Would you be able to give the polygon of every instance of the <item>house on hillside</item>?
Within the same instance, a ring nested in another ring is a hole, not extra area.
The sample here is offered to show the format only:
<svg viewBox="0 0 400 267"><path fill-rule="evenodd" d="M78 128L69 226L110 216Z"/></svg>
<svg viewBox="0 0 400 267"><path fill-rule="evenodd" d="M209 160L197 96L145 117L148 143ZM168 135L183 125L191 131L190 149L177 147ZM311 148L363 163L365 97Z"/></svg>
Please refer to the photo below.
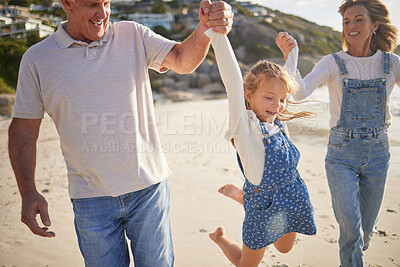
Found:
<svg viewBox="0 0 400 267"><path fill-rule="evenodd" d="M55 31L52 27L42 24L42 21L30 18L21 20L13 21L11 23L4 18L0 17L0 37L5 37L14 38L18 39L25 38L33 34L38 34L38 36L42 38L52 34ZM4 24L2 23L4 20Z"/></svg>
<svg viewBox="0 0 400 267"><path fill-rule="evenodd" d="M134 5L133 5L136 12L143 13L151 13L151 11L153 7L154 1L142 2L144 1L137 1L139 2L134 2Z"/></svg>
<svg viewBox="0 0 400 267"><path fill-rule="evenodd" d="M175 23L174 16L171 14L158 14L150 13L146 14L136 13L126 15L128 19L139 23L153 29L157 26L161 26L170 31L175 27Z"/></svg>
<svg viewBox="0 0 400 267"><path fill-rule="evenodd" d="M254 16L259 17L257 16L264 17L268 15L268 9L265 7L261 6L257 4L253 4L252 2L247 2L237 1L236 3L252 12Z"/></svg>
<svg viewBox="0 0 400 267"><path fill-rule="evenodd" d="M11 18L0 16L0 25L2 25L11 24L13 20Z"/></svg>
<svg viewBox="0 0 400 267"><path fill-rule="evenodd" d="M11 18L14 20L15 20L22 17L26 18L30 16L30 9L26 7L14 6L15 5L3 6L0 5L0 16Z"/></svg>

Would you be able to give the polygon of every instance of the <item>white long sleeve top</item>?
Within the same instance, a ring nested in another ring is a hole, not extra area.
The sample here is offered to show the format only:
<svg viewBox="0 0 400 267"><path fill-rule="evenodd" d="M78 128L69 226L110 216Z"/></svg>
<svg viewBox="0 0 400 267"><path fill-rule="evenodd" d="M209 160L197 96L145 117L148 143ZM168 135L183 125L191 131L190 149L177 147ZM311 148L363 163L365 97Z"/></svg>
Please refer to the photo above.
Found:
<svg viewBox="0 0 400 267"><path fill-rule="evenodd" d="M254 112L250 110L246 110L242 74L234 53L227 36L219 33L216 33L211 30L208 30L204 33L211 39L211 43L214 49L215 54L220 74L226 89L228 97L229 113L229 128L225 136L229 142L233 137L237 153L239 154L246 178L252 183L256 185L260 184L261 182L264 169L265 153L263 141L264 136L261 131L259 121ZM289 63L292 72L295 72L297 65L297 55L296 50L291 52L291 59ZM279 127L272 123L264 123L268 131L270 136L279 132Z"/></svg>
<svg viewBox="0 0 400 267"><path fill-rule="evenodd" d="M329 124L331 128L336 126L340 116L342 97L342 81L344 77L352 79L356 79L367 80L385 77L382 73L383 67L383 52L379 50L372 56L368 57L354 57L343 51L336 53L344 62L349 74L341 76L337 63L332 55L328 55L324 57L316 64L311 72L303 79L297 70L296 79L299 85L299 91L292 95L294 99L298 101L303 99L310 95L319 85L324 84L328 87L329 92L330 112L330 120ZM386 124L388 127L391 123L391 114L389 104L391 94L396 83L400 87L400 57L392 52L391 57L390 73L386 78ZM289 58L288 61L294 60L296 58Z"/></svg>

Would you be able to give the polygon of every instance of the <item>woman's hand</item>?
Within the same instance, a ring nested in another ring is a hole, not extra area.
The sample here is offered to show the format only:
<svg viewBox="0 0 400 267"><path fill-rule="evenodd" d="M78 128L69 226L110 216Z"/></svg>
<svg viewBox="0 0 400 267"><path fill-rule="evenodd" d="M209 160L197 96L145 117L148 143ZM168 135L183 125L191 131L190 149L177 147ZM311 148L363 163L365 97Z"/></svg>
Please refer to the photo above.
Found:
<svg viewBox="0 0 400 267"><path fill-rule="evenodd" d="M280 32L277 37L276 39L276 43L284 55L285 63L287 59L290 52L293 48L297 46L297 41L290 35L286 32Z"/></svg>

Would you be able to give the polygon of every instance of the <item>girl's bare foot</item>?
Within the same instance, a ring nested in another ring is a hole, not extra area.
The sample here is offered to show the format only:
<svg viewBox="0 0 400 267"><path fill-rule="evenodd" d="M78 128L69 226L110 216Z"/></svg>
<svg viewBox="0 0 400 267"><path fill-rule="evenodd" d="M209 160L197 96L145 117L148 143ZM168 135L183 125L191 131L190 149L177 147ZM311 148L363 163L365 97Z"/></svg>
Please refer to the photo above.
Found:
<svg viewBox="0 0 400 267"><path fill-rule="evenodd" d="M210 239L214 241L214 242L218 244L218 242L222 236L225 236L225 229L222 227L218 227L215 231L215 232L209 234Z"/></svg>
<svg viewBox="0 0 400 267"><path fill-rule="evenodd" d="M218 192L238 202L243 205L243 199L244 191L236 186L232 184L227 184L219 188Z"/></svg>

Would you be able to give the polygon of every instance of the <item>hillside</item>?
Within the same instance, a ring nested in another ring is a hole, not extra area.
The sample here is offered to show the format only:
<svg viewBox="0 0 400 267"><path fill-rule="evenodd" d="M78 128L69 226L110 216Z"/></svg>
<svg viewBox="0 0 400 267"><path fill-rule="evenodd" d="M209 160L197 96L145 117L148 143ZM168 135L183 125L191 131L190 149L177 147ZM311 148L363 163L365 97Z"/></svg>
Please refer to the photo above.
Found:
<svg viewBox="0 0 400 267"><path fill-rule="evenodd" d="M283 57L275 43L275 38L280 31L287 31L297 39L300 48L299 69L303 75L307 74L322 56L341 49L340 38L340 33L326 26L321 26L297 16L283 13L279 11L248 3L230 1L235 13L234 24L232 31L228 36L231 42L241 66L243 73L259 59L269 59L279 64L283 64ZM196 72L191 75L179 76L170 72L162 76L151 73L154 90L158 92L162 89L168 92L203 88L207 85L210 92L223 92L223 90L217 69L214 63L212 48L207 58ZM22 55L30 45L38 41L37 37L29 40L0 39L0 87L0 93L12 93L15 89L19 63ZM197 18L198 2L193 2L181 8L176 4L177 0L168 3L168 11L174 14L177 28L169 32L162 27L157 26L154 30L170 39L183 40L193 30L185 31L180 18L191 15L193 18ZM121 9L127 12L141 12L136 6L125 6ZM124 19L117 12L111 16L115 20ZM183 9L189 10L189 14L184 15Z"/></svg>
<svg viewBox="0 0 400 267"><path fill-rule="evenodd" d="M261 59L267 59L282 65L284 64L283 56L275 42L276 37L280 31L288 31L298 42L300 50L300 55L298 67L300 72L305 75L309 72L322 56L337 51L341 50L340 37L340 33L335 31L328 27L318 25L296 16L282 13L278 11L265 8L267 14L263 17L255 16L246 9L236 7L233 30L228 35L231 42L243 74L247 72L252 65ZM151 71L152 88L156 95L158 100L172 99L174 101L182 101L196 99L226 97L226 93L221 81L212 48L211 48L207 58L192 75L178 75L173 72L167 72L163 76Z"/></svg>
<svg viewBox="0 0 400 267"><path fill-rule="evenodd" d="M319 25L297 16L284 13L264 7L260 7L264 11L264 16L254 16L252 12L247 12L242 8L238 8L235 15L235 23L232 32L228 35L237 56L238 60L246 64L251 65L260 59L266 58L281 64L283 63L282 55L279 49L275 43L275 38L279 32L285 31L292 35L298 42L300 50L300 54L299 67L302 74L308 73L316 62L323 56L341 49L340 33L329 27ZM233 6L237 9L237 4Z"/></svg>
<svg viewBox="0 0 400 267"><path fill-rule="evenodd" d="M280 31L286 31L296 38L299 44L301 54L306 55L318 56L327 54L340 49L340 33L326 26L321 26L297 16L282 13L278 11L266 8L267 12L266 16L262 18L245 16L241 22L236 23L230 37L233 41L234 47L239 47L243 45L248 53L253 54L251 51L256 47L258 52L264 51L265 55L270 57L277 56L281 56L279 50L275 44L275 38Z"/></svg>

